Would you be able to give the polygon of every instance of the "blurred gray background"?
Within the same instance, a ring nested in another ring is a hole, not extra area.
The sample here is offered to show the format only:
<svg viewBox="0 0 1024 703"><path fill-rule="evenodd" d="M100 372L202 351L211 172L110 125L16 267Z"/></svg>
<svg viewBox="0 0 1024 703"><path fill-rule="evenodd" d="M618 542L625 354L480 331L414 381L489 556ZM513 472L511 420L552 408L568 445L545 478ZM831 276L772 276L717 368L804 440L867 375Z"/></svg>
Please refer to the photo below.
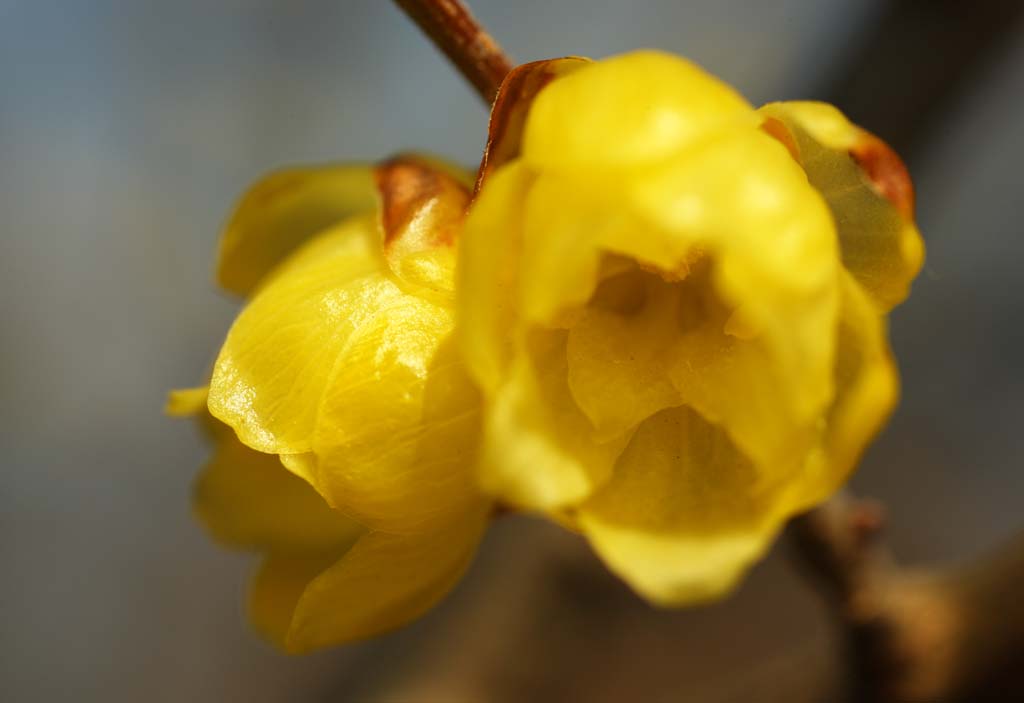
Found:
<svg viewBox="0 0 1024 703"><path fill-rule="evenodd" d="M192 427L160 413L167 389L199 384L238 306L212 286L212 261L219 228L238 193L262 172L288 163L379 158L406 148L428 149L470 164L479 159L487 112L458 76L390 3L383 0L0 1L0 533L0 699L7 701L450 700L453 690L472 700L711 700L719 689L741 686L747 675L830 650L833 644L822 611L779 548L730 601L707 608L669 613L651 611L603 573L573 540L522 518L496 528L466 581L443 607L412 628L374 642L303 658L286 658L255 637L242 619L242 595L253 561L211 545L189 513L189 489L206 451ZM1021 165L1024 161L1024 35L1019 22L997 21L983 30L960 25L905 42L890 2L858 0L472 1L473 9L518 61L576 53L596 57L647 45L685 54L735 85L754 103L786 98L831 98L908 153L929 258L910 301L893 316L893 339L904 377L904 404L854 480L858 490L883 499L891 511L893 543L908 561L960 559L994 544L1024 523L1024 311ZM526 606L547 613L540 625L516 615ZM590 671L587 683L569 672Z"/></svg>

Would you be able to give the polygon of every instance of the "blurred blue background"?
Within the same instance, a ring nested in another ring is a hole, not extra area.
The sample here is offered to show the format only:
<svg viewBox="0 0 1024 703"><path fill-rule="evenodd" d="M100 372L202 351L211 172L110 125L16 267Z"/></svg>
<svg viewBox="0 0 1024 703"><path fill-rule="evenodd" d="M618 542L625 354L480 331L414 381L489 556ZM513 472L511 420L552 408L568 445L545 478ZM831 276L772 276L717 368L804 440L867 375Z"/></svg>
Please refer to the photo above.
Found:
<svg viewBox="0 0 1024 703"><path fill-rule="evenodd" d="M574 691L584 700L676 700L681 691L705 701L828 658L830 632L818 604L779 553L758 569L734 599L709 608L671 613L652 612L613 582L576 543L548 528L518 519L496 529L466 582L443 607L412 628L375 642L298 659L284 657L256 638L243 621L241 596L252 562L211 545L189 513L190 482L207 453L192 427L160 413L167 389L200 383L238 305L212 286L212 259L219 228L235 198L257 175L280 165L330 160L377 159L407 148L431 150L472 165L484 144L487 113L474 94L395 8L382 0L0 1L0 482L0 696L5 700L148 701L423 700L564 700ZM887 502L896 550L910 561L962 559L1020 528L1024 511L1024 311L1021 165L1024 159L1024 32L1017 24L986 49L988 59L925 115L929 135L909 152L929 259L909 302L893 316L893 341L904 375L904 403L855 481L858 489ZM576 53L597 57L647 45L687 55L736 86L755 104L775 99L826 98L888 8L882 0L660 0L637 3L588 0L473 0L472 8L518 61ZM887 114L900 118L902 90L915 91L912 74L885 97ZM551 615L540 625L518 616L526 602ZM886 124L864 124L886 137Z"/></svg>

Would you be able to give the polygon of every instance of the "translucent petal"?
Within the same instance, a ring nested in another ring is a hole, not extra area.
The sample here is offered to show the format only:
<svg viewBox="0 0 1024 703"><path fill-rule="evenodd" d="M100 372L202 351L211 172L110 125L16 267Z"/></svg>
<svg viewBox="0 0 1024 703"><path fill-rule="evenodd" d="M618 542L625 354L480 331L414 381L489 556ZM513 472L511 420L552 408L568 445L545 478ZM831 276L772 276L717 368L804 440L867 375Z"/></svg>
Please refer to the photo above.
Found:
<svg viewBox="0 0 1024 703"><path fill-rule="evenodd" d="M613 477L577 512L577 524L611 568L649 600L665 605L678 605L722 595L766 549L783 521L828 497L843 484L866 445L888 418L897 398L897 377L885 338L884 322L871 302L849 274L842 275L842 312L838 327L839 345L834 367L836 398L820 424L815 446L795 467L768 480L733 443L726 432L685 407L665 410L643 423L617 463Z"/></svg>
<svg viewBox="0 0 1024 703"><path fill-rule="evenodd" d="M796 349L778 351L791 354L820 337L820 322L834 319L836 306L837 241L829 213L819 195L807 185L805 175L778 143L756 130L743 129L707 137L676 156L652 167L635 170L626 180L612 174L546 173L537 178L526 199L521 291L522 305L528 320L551 322L588 299L597 278L601 250L628 256L668 278L682 279L696 262L705 257L715 262L716 282L723 297L740 310L745 322L753 330L774 330L777 342L794 344ZM821 396L808 400L809 406L822 405ZM823 376L828 365L827 357L817 370Z"/></svg>
<svg viewBox="0 0 1024 703"><path fill-rule="evenodd" d="M522 203L532 178L520 162L515 162L498 170L488 179L486 188L481 192L467 218L459 243L457 314L460 349L476 382L489 394L497 388L511 356L511 337L509 333L518 322L518 279L522 240Z"/></svg>
<svg viewBox="0 0 1024 703"><path fill-rule="evenodd" d="M610 568L646 598L660 605L680 605L716 597L731 588L747 567L765 551L777 528L771 496L758 493L758 472L736 448L724 432L685 407L662 411L642 424L619 460L613 478L578 511L578 524L599 555Z"/></svg>
<svg viewBox="0 0 1024 703"><path fill-rule="evenodd" d="M372 175L372 168L366 165L326 165L282 170L268 175L251 187L238 204L221 237L217 267L217 281L227 290L242 295L248 295L266 274L298 247L325 229L354 215L374 210L377 197Z"/></svg>
<svg viewBox="0 0 1024 703"><path fill-rule="evenodd" d="M590 304L582 311L578 321L570 328L567 349L569 387L576 402L593 424L599 437L619 436L662 408L683 404L683 395L672 381L670 371L677 361L678 347L684 331L677 322L678 295L671 285L662 281L655 275L634 268L602 283Z"/></svg>
<svg viewBox="0 0 1024 703"><path fill-rule="evenodd" d="M315 454L311 451L297 454L283 454L277 455L284 466L295 475L301 478L314 487L318 486L317 471L317 467L318 461Z"/></svg>
<svg viewBox="0 0 1024 703"><path fill-rule="evenodd" d="M231 546L274 552L307 553L342 549L364 531L363 527L330 507L307 482L287 470L276 455L259 453L245 446L231 433L225 433L215 447L214 453L194 485L194 510L214 538Z"/></svg>
<svg viewBox="0 0 1024 703"><path fill-rule="evenodd" d="M789 403L788 411L799 425L816 416L832 398L831 370L834 356L834 328L839 306L837 247L835 231L825 205L781 145L752 129L714 137L634 181L630 201L653 225L652 237L659 234L688 240L710 260L714 292L737 316L728 322L730 336L756 340L771 357L771 366L788 392L775 400ZM670 272L679 264L674 260L655 262Z"/></svg>
<svg viewBox="0 0 1024 703"><path fill-rule="evenodd" d="M843 263L883 309L888 310L904 300L909 293L910 284L923 264L924 247L913 218L913 191L906 171L896 155L878 139L852 124L835 107L823 103L803 102L785 102L766 105L759 111L771 121L765 125L770 133L786 130L781 135L806 171L810 183L822 193L834 216L840 240Z"/></svg>
<svg viewBox="0 0 1024 703"><path fill-rule="evenodd" d="M481 500L473 472L479 433L479 396L458 356L452 337L453 312L412 296L404 296L352 334L329 382L320 407L313 449L317 457L316 484L331 503L374 528L402 532L423 529L423 523L443 518Z"/></svg>
<svg viewBox="0 0 1024 703"><path fill-rule="evenodd" d="M211 434L215 451L195 482L193 506L197 515L214 538L231 546L266 551L317 552L338 549L352 542L365 529L329 506L310 484L285 468L277 455L256 452L242 444L230 429L207 413L207 387L172 391L168 400L168 412L178 416L195 416L201 426Z"/></svg>
<svg viewBox="0 0 1024 703"><path fill-rule="evenodd" d="M662 409L686 403L714 422L721 424L757 465L765 479L792 471L818 434L818 414L806 418L794 412L799 402L794 396L806 390L778 370L777 360L762 338L744 339L729 333L728 324L735 314L716 297L706 265L681 282L669 283L650 273L635 271L605 282L568 337L569 382L574 398L596 427L600 436L616 436ZM630 307L616 308L609 306L610 288L638 291L625 294ZM802 383L820 382L831 388L831 372L824 381L807 376ZM823 326L820 334L831 337L833 328Z"/></svg>
<svg viewBox="0 0 1024 703"><path fill-rule="evenodd" d="M349 219L337 225L321 231L310 238L281 261L261 280L260 291L281 277L288 278L301 274L305 269L322 267L324 259L346 262L339 269L347 277L352 268L364 267L368 270L384 269L381 253L380 238L375 215L365 215Z"/></svg>
<svg viewBox="0 0 1024 703"><path fill-rule="evenodd" d="M610 476L612 465L628 440L628 434L595 442L593 428L572 397L567 384L566 331L535 331L530 335L521 354L517 355L506 379L492 398L486 418L481 463L481 482L484 489L504 501L526 509L551 510L575 504L584 499Z"/></svg>
<svg viewBox="0 0 1024 703"><path fill-rule="evenodd" d="M333 565L344 555L345 551L314 554L271 554L263 560L250 585L248 604L249 619L258 632L282 649L287 649L288 634L292 624L297 604L308 586L314 579Z"/></svg>
<svg viewBox="0 0 1024 703"><path fill-rule="evenodd" d="M842 280L842 310L838 330L838 352L834 369L836 390L836 397L825 418L819 443L806 462L800 482L791 486L792 495L788 498L795 512L824 500L845 482L871 440L885 424L898 401L899 391L898 373L886 337L885 321L867 294L849 273L844 272Z"/></svg>
<svg viewBox="0 0 1024 703"><path fill-rule="evenodd" d="M556 170L585 168L597 165L613 166L634 164L663 158L709 130L737 124L756 125L757 120L749 104L731 88L685 59L655 51L636 51L589 64L551 83L541 91L530 110L523 140L523 157L531 167Z"/></svg>
<svg viewBox="0 0 1024 703"><path fill-rule="evenodd" d="M627 209L610 207L608 198L586 179L573 174L544 173L535 180L525 200L524 209L519 300L520 314L526 323L554 324L564 312L585 303L593 291L599 274L602 237L611 231L626 229L633 233L638 230Z"/></svg>
<svg viewBox="0 0 1024 703"><path fill-rule="evenodd" d="M615 436L661 408L687 403L726 428L749 455L766 471L789 470L816 434L815 423L832 398L832 370L838 302L838 269L835 234L826 207L781 145L751 129L702 140L676 158L635 173L628 191L616 201L607 189L591 186L595 179L576 178L580 191L588 192L588 208L573 207L583 223L576 232L552 226L549 239L535 238L564 258L537 273L535 287L548 312L559 309L559 285L544 285L557 270L572 270L569 262L602 249L638 258L643 269L606 280L571 325L569 346L570 388L601 436ZM551 209L561 200L574 205L567 185L549 199ZM555 179L538 179L538 187ZM578 285L575 298L586 289Z"/></svg>
<svg viewBox="0 0 1024 703"><path fill-rule="evenodd" d="M438 530L411 535L395 535L373 531L363 537L333 565L329 564L329 557L300 559L269 558L256 577L250 597L250 609L254 620L262 630L291 652L302 652L361 639L389 631L417 618L438 602L458 581L473 556L487 521L486 512L473 511Z"/></svg>
<svg viewBox="0 0 1024 703"><path fill-rule="evenodd" d="M301 454L312 450L317 409L331 372L353 330L404 296L397 286L379 273L380 262L367 251L351 244L372 225L372 220L358 219L333 230L314 241L282 265L236 319L218 356L211 383L209 403L211 414L234 428L243 442L258 451L283 454Z"/></svg>

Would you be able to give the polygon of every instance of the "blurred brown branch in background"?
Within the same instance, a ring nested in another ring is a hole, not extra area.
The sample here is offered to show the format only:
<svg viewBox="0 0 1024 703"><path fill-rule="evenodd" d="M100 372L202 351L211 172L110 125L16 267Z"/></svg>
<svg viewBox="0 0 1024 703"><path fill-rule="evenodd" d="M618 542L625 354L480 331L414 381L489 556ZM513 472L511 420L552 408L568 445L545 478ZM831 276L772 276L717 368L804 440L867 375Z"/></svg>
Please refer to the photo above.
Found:
<svg viewBox="0 0 1024 703"><path fill-rule="evenodd" d="M844 686L849 700L859 703L893 703L909 701L961 701L965 702L1024 700L1024 597L1024 533L995 554L961 568L925 569L899 566L880 537L884 521L879 504L840 495L791 523L790 530L800 561L815 578L846 638L847 668Z"/></svg>

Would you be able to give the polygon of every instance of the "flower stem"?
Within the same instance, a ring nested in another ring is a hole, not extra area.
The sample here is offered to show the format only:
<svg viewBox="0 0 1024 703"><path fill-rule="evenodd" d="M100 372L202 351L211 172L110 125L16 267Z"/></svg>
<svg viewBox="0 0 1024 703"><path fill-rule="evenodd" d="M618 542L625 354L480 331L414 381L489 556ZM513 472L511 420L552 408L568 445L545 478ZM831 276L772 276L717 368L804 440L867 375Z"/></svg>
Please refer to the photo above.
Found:
<svg viewBox="0 0 1024 703"><path fill-rule="evenodd" d="M473 16L460 0L395 0L396 4L407 14L462 73L488 105L492 104L502 80L513 67L512 62L497 43Z"/></svg>

